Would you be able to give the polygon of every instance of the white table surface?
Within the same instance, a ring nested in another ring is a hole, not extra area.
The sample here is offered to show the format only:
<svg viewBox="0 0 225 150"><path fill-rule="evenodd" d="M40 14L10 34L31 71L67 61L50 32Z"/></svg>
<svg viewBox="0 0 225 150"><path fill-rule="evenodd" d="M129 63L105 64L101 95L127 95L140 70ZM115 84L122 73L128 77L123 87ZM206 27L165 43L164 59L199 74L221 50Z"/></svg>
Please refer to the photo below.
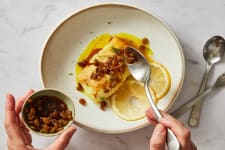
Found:
<svg viewBox="0 0 225 150"><path fill-rule="evenodd" d="M11 92L17 97L23 95L29 88L38 89L42 88L39 70L39 58L44 44L49 35L56 26L66 17L82 8L103 2L110 2L102 0L37 0L33 1L29 0L1 0L0 5L0 100L0 123L0 149L4 150L7 149L6 144L6 135L3 124L4 118L5 94ZM214 35L220 35L225 36L225 0L188 0L123 0L113 1L131 4L152 12L164 20L174 31L178 37L183 47L185 57L186 67L185 79L183 87L175 103L170 111L175 109L193 97L197 92L202 79L205 68L205 63L202 54L202 49L205 42L208 38ZM194 128L188 127L191 131L192 137L198 148L203 150L220 149L224 149L225 145L225 131L224 127L225 123L225 90L221 89L207 96L203 106L199 127ZM73 137L67 150L127 150L149 150L149 139L154 128L150 126L133 132L113 135L91 132L78 127L78 131ZM213 83L218 75L225 71L225 60L214 67L209 79L209 87ZM54 140L53 138L45 138L33 135L33 143L35 147L44 148ZM178 119L187 126L188 112Z"/></svg>

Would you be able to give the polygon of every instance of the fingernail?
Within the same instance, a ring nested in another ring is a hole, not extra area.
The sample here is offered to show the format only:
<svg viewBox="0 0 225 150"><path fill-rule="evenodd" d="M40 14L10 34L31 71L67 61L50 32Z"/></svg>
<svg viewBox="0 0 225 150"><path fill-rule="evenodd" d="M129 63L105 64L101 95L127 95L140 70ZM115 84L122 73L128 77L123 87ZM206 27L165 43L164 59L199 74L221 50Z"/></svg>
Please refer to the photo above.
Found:
<svg viewBox="0 0 225 150"><path fill-rule="evenodd" d="M168 119L164 117L160 118L159 117L159 122L167 122Z"/></svg>
<svg viewBox="0 0 225 150"><path fill-rule="evenodd" d="M11 103L11 96L13 95L9 94L6 94L6 105L5 103L6 107L7 110L12 110L14 106L13 100Z"/></svg>
<svg viewBox="0 0 225 150"><path fill-rule="evenodd" d="M9 105L11 104L9 102L10 94L6 94L6 98L5 105L8 110L10 107Z"/></svg>
<svg viewBox="0 0 225 150"><path fill-rule="evenodd" d="M171 123L167 118L160 118L159 121L159 123L163 124L164 126L169 127Z"/></svg>
<svg viewBox="0 0 225 150"><path fill-rule="evenodd" d="M29 89L27 93L33 93L34 91L34 89Z"/></svg>
<svg viewBox="0 0 225 150"><path fill-rule="evenodd" d="M77 130L76 127L72 126L69 128L71 128L73 133Z"/></svg>
<svg viewBox="0 0 225 150"><path fill-rule="evenodd" d="M159 122L164 122L168 120L163 117L158 119Z"/></svg>

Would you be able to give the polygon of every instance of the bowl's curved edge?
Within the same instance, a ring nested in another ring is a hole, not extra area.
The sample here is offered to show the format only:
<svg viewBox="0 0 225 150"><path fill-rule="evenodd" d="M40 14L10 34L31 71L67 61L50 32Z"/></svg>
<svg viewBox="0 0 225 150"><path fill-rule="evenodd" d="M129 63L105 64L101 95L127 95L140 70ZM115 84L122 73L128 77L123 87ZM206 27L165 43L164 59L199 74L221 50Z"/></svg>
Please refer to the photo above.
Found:
<svg viewBox="0 0 225 150"><path fill-rule="evenodd" d="M46 84L43 78L43 58L45 54L46 50L51 39L61 27L65 23L73 17L83 12L93 8L105 6L117 6L128 7L139 10L152 16L157 20L159 20L165 27L170 33L175 41L179 49L182 60L182 77L179 85L171 101L167 107L164 111L168 111L174 103L183 85L185 72L185 61L182 47L177 37L172 29L159 17L153 13L149 11L142 9L139 8L135 6L128 4L116 2L111 2L109 3L102 3L90 6L79 10L74 13L74 12L70 15L64 19L57 25L56 26L50 34L45 43L40 56L39 64L41 83L42 81L43 87L47 88L46 87ZM79 122L75 121L75 124L79 126L80 127L85 128L85 129L100 133L115 134L125 133L137 130L145 127L149 125L150 125L150 123L146 121L146 122L136 127L125 130L120 130L110 131L98 129L93 128L85 125Z"/></svg>

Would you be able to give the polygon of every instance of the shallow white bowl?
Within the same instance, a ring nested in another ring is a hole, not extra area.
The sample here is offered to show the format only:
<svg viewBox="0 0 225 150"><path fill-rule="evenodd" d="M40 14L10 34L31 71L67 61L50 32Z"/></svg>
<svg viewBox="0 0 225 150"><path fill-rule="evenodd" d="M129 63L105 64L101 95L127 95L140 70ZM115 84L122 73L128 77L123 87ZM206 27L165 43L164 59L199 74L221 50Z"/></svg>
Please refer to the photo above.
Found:
<svg viewBox="0 0 225 150"><path fill-rule="evenodd" d="M150 41L151 48L154 52L153 58L167 67L171 75L172 82L170 91L158 104L159 108L166 111L171 107L180 91L183 84L185 66L183 52L179 42L170 28L160 19L151 13L135 7L123 4L103 4L83 9L77 12L63 21L54 31L49 38L44 48L41 59L41 77L44 87L49 88L55 88L60 90L70 96L73 100L75 104L76 116L76 123L81 127L103 133L122 133L136 130L146 126L149 124L146 118L135 121L125 121L116 116L112 110L103 111L86 96L76 90L76 85L74 73L75 69L75 65L80 54L85 48L89 42L97 36L106 33L114 34L117 33L126 32L141 37L147 37ZM85 107L78 103L81 97L87 100L87 106Z"/></svg>

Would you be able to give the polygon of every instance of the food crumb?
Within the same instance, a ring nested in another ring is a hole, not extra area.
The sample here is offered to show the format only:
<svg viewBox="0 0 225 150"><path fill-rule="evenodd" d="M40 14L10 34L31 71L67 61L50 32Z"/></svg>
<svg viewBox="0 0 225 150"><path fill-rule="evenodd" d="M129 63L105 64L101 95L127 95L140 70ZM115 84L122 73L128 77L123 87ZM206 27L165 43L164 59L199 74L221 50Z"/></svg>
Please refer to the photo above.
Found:
<svg viewBox="0 0 225 150"><path fill-rule="evenodd" d="M105 111L107 106L107 102L103 101L100 103L100 109L104 111Z"/></svg>
<svg viewBox="0 0 225 150"><path fill-rule="evenodd" d="M142 40L142 43L145 45L149 44L149 42L148 38L144 37Z"/></svg>
<svg viewBox="0 0 225 150"><path fill-rule="evenodd" d="M76 88L78 91L83 91L83 88L81 84L79 82Z"/></svg>
<svg viewBox="0 0 225 150"><path fill-rule="evenodd" d="M72 76L74 74L72 73L68 73L68 76Z"/></svg>
<svg viewBox="0 0 225 150"><path fill-rule="evenodd" d="M139 49L142 53L146 48L145 45L141 44L139 47Z"/></svg>
<svg viewBox="0 0 225 150"><path fill-rule="evenodd" d="M87 104L86 100L84 98L80 98L79 101L79 102L82 106L86 106Z"/></svg>

